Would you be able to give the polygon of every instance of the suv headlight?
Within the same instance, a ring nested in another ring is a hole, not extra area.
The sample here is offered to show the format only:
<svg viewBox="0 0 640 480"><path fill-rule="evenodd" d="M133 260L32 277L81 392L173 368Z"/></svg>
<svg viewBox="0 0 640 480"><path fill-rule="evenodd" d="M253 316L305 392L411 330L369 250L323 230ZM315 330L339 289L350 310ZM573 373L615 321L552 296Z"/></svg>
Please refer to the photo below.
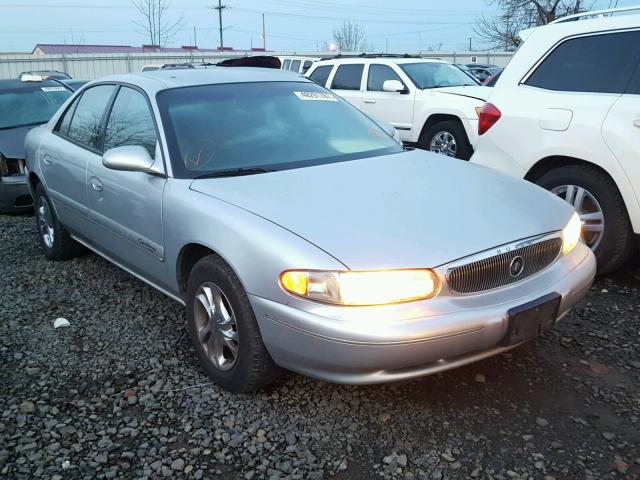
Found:
<svg viewBox="0 0 640 480"><path fill-rule="evenodd" d="M426 299L434 296L438 293L439 285L438 278L435 273L428 269L410 269L408 270L351 271L317 271L291 270L283 272L280 276L280 283L287 292L313 300L342 305L358 306L392 304Z"/></svg>
<svg viewBox="0 0 640 480"><path fill-rule="evenodd" d="M568 223L562 231L562 241L563 239L562 251L563 255L565 255L572 251L577 245L579 242L581 237L581 233L582 223L579 216L575 211Z"/></svg>

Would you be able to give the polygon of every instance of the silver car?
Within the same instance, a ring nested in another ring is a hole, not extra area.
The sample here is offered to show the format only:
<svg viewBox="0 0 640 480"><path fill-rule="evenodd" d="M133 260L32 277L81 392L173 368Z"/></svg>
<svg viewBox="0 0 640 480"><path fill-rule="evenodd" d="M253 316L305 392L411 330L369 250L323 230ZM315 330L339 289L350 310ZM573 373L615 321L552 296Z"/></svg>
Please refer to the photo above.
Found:
<svg viewBox="0 0 640 480"><path fill-rule="evenodd" d="M69 259L85 246L186 306L187 329L203 369L220 386L235 392L252 391L274 380L282 367L333 382L363 384L408 379L460 366L514 348L553 326L588 291L595 274L594 256L580 240L580 221L570 205L536 186L490 170L422 151L406 149L369 118L327 90L295 74L276 70L220 67L213 70L162 71L110 77L90 83L66 103L47 125L30 131L26 143L29 184L35 200L39 238L46 256L53 260Z"/></svg>

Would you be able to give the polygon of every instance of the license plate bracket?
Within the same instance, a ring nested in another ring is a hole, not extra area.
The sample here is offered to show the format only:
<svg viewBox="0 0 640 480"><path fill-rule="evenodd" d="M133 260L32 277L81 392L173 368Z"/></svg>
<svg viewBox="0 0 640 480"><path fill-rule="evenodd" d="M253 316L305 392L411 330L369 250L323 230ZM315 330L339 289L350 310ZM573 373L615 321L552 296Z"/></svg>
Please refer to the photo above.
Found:
<svg viewBox="0 0 640 480"><path fill-rule="evenodd" d="M522 305L509 309L507 313L508 323L508 328L501 344L505 346L515 345L532 339L538 336L553 326L557 318L562 296L554 292Z"/></svg>

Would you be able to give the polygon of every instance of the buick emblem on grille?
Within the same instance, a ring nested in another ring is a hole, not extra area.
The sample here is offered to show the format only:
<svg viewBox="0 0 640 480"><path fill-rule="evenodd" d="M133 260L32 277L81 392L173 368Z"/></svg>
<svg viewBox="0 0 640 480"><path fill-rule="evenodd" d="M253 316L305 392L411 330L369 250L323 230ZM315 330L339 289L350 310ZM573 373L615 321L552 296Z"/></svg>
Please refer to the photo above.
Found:
<svg viewBox="0 0 640 480"><path fill-rule="evenodd" d="M513 258L510 263L509 268L509 272L511 276L515 278L522 274L524 267L524 261L523 257L518 255Z"/></svg>

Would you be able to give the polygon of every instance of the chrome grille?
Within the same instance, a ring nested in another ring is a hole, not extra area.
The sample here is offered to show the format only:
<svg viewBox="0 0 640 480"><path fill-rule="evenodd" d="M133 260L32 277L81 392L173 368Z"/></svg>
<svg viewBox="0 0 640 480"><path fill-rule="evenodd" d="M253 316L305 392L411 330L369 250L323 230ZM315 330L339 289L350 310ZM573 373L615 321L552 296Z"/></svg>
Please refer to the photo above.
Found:
<svg viewBox="0 0 640 480"><path fill-rule="evenodd" d="M449 287L452 292L464 294L479 292L489 290L517 282L542 270L552 263L559 255L562 244L561 238L551 238L503 253L463 265L454 267L447 271L447 280ZM512 260L517 257L522 257L524 265L520 274L512 277L511 270Z"/></svg>

